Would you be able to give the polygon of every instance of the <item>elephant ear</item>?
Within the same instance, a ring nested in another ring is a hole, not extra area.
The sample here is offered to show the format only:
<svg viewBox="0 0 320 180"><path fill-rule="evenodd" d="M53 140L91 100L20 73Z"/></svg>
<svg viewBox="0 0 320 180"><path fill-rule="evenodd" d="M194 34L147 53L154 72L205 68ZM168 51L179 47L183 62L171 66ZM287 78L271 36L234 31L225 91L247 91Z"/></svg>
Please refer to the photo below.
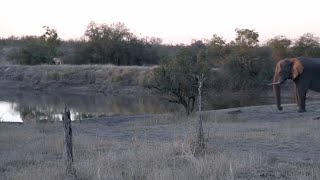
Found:
<svg viewBox="0 0 320 180"><path fill-rule="evenodd" d="M300 60L296 58L292 58L294 59L291 59L292 63L292 78L295 79L303 72L304 68L304 67Z"/></svg>

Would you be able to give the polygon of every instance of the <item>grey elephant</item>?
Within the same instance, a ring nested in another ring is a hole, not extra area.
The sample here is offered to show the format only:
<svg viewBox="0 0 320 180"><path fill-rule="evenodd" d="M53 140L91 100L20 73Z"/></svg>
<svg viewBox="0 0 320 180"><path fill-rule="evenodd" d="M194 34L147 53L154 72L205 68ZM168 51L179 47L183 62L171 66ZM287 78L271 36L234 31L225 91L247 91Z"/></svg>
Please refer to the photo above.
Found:
<svg viewBox="0 0 320 180"><path fill-rule="evenodd" d="M278 62L275 69L273 83L272 83L276 100L277 107L280 112L283 108L281 106L280 85L288 79L292 79L294 83L295 97L296 101L299 108L298 112L306 112L306 95L309 89L320 93L320 58L316 58L298 57L299 58L283 59Z"/></svg>

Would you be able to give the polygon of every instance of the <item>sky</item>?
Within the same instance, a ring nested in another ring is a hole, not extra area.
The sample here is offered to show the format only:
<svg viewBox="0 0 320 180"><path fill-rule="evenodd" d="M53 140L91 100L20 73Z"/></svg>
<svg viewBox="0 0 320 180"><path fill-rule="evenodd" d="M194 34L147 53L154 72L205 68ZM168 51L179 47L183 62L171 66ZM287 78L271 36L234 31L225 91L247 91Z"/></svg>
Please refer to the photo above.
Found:
<svg viewBox="0 0 320 180"><path fill-rule="evenodd" d="M122 22L129 28L131 32L140 37L158 37L162 39L164 43L178 44L183 43L188 44L194 39L209 39L215 34L223 37L228 41L233 40L236 34L235 28L244 29L242 28L253 29L260 34L260 43L278 35L283 35L291 39L294 39L306 33L312 33L317 36L320 36L320 0L202 0L1 0L0 23L0 37L31 35L40 35L44 32L43 25L57 30L59 37L65 40L72 39L78 39L83 36L87 25L91 22L110 24L116 22Z"/></svg>

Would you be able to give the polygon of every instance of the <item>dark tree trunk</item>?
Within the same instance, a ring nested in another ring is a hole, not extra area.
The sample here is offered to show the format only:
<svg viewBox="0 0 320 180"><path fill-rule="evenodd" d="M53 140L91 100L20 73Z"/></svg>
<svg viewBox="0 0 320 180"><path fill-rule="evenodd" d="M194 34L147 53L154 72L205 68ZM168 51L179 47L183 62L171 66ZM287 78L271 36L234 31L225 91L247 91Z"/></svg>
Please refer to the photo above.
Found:
<svg viewBox="0 0 320 180"><path fill-rule="evenodd" d="M185 102L181 104L184 106L187 116L189 116L191 112L190 109L191 111L189 103Z"/></svg>
<svg viewBox="0 0 320 180"><path fill-rule="evenodd" d="M191 112L193 112L195 103L195 96L193 96L191 97L192 103L191 108Z"/></svg>
<svg viewBox="0 0 320 180"><path fill-rule="evenodd" d="M195 97L193 96L191 97L190 98L189 96L188 101L183 100L183 98L181 98L181 103L184 107L186 111L187 116L188 116L193 112L195 103Z"/></svg>

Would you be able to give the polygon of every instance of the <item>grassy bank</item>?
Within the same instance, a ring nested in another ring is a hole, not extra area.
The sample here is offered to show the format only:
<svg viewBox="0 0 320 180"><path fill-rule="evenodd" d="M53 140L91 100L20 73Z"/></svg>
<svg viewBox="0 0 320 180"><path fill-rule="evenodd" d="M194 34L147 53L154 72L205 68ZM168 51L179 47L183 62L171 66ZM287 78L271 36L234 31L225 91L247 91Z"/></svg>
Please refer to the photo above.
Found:
<svg viewBox="0 0 320 180"><path fill-rule="evenodd" d="M149 77L153 67L127 66L97 65L66 65L60 66L50 65L28 66L11 65L7 66L0 66L0 82L1 88L9 88L32 89L41 90L64 91L86 92L90 91L95 92L104 92L117 93L122 92L143 91L142 85L145 79Z"/></svg>
<svg viewBox="0 0 320 180"><path fill-rule="evenodd" d="M196 117L186 117L178 115L143 116L135 120L121 121L111 123L107 118L103 119L78 122L73 122L74 132L74 154L77 179L207 179L320 179L319 169L320 165L319 152L319 132L320 122L317 115L318 104L309 104L307 113L302 116L296 113L295 106L285 106L284 112L278 113L273 106L265 106L204 112L204 126L207 142L207 154L203 157L197 157L193 155L196 131ZM0 169L1 179L30 179L34 180L41 179L66 179L63 158L63 140L62 123L30 123L20 124L0 123Z"/></svg>

